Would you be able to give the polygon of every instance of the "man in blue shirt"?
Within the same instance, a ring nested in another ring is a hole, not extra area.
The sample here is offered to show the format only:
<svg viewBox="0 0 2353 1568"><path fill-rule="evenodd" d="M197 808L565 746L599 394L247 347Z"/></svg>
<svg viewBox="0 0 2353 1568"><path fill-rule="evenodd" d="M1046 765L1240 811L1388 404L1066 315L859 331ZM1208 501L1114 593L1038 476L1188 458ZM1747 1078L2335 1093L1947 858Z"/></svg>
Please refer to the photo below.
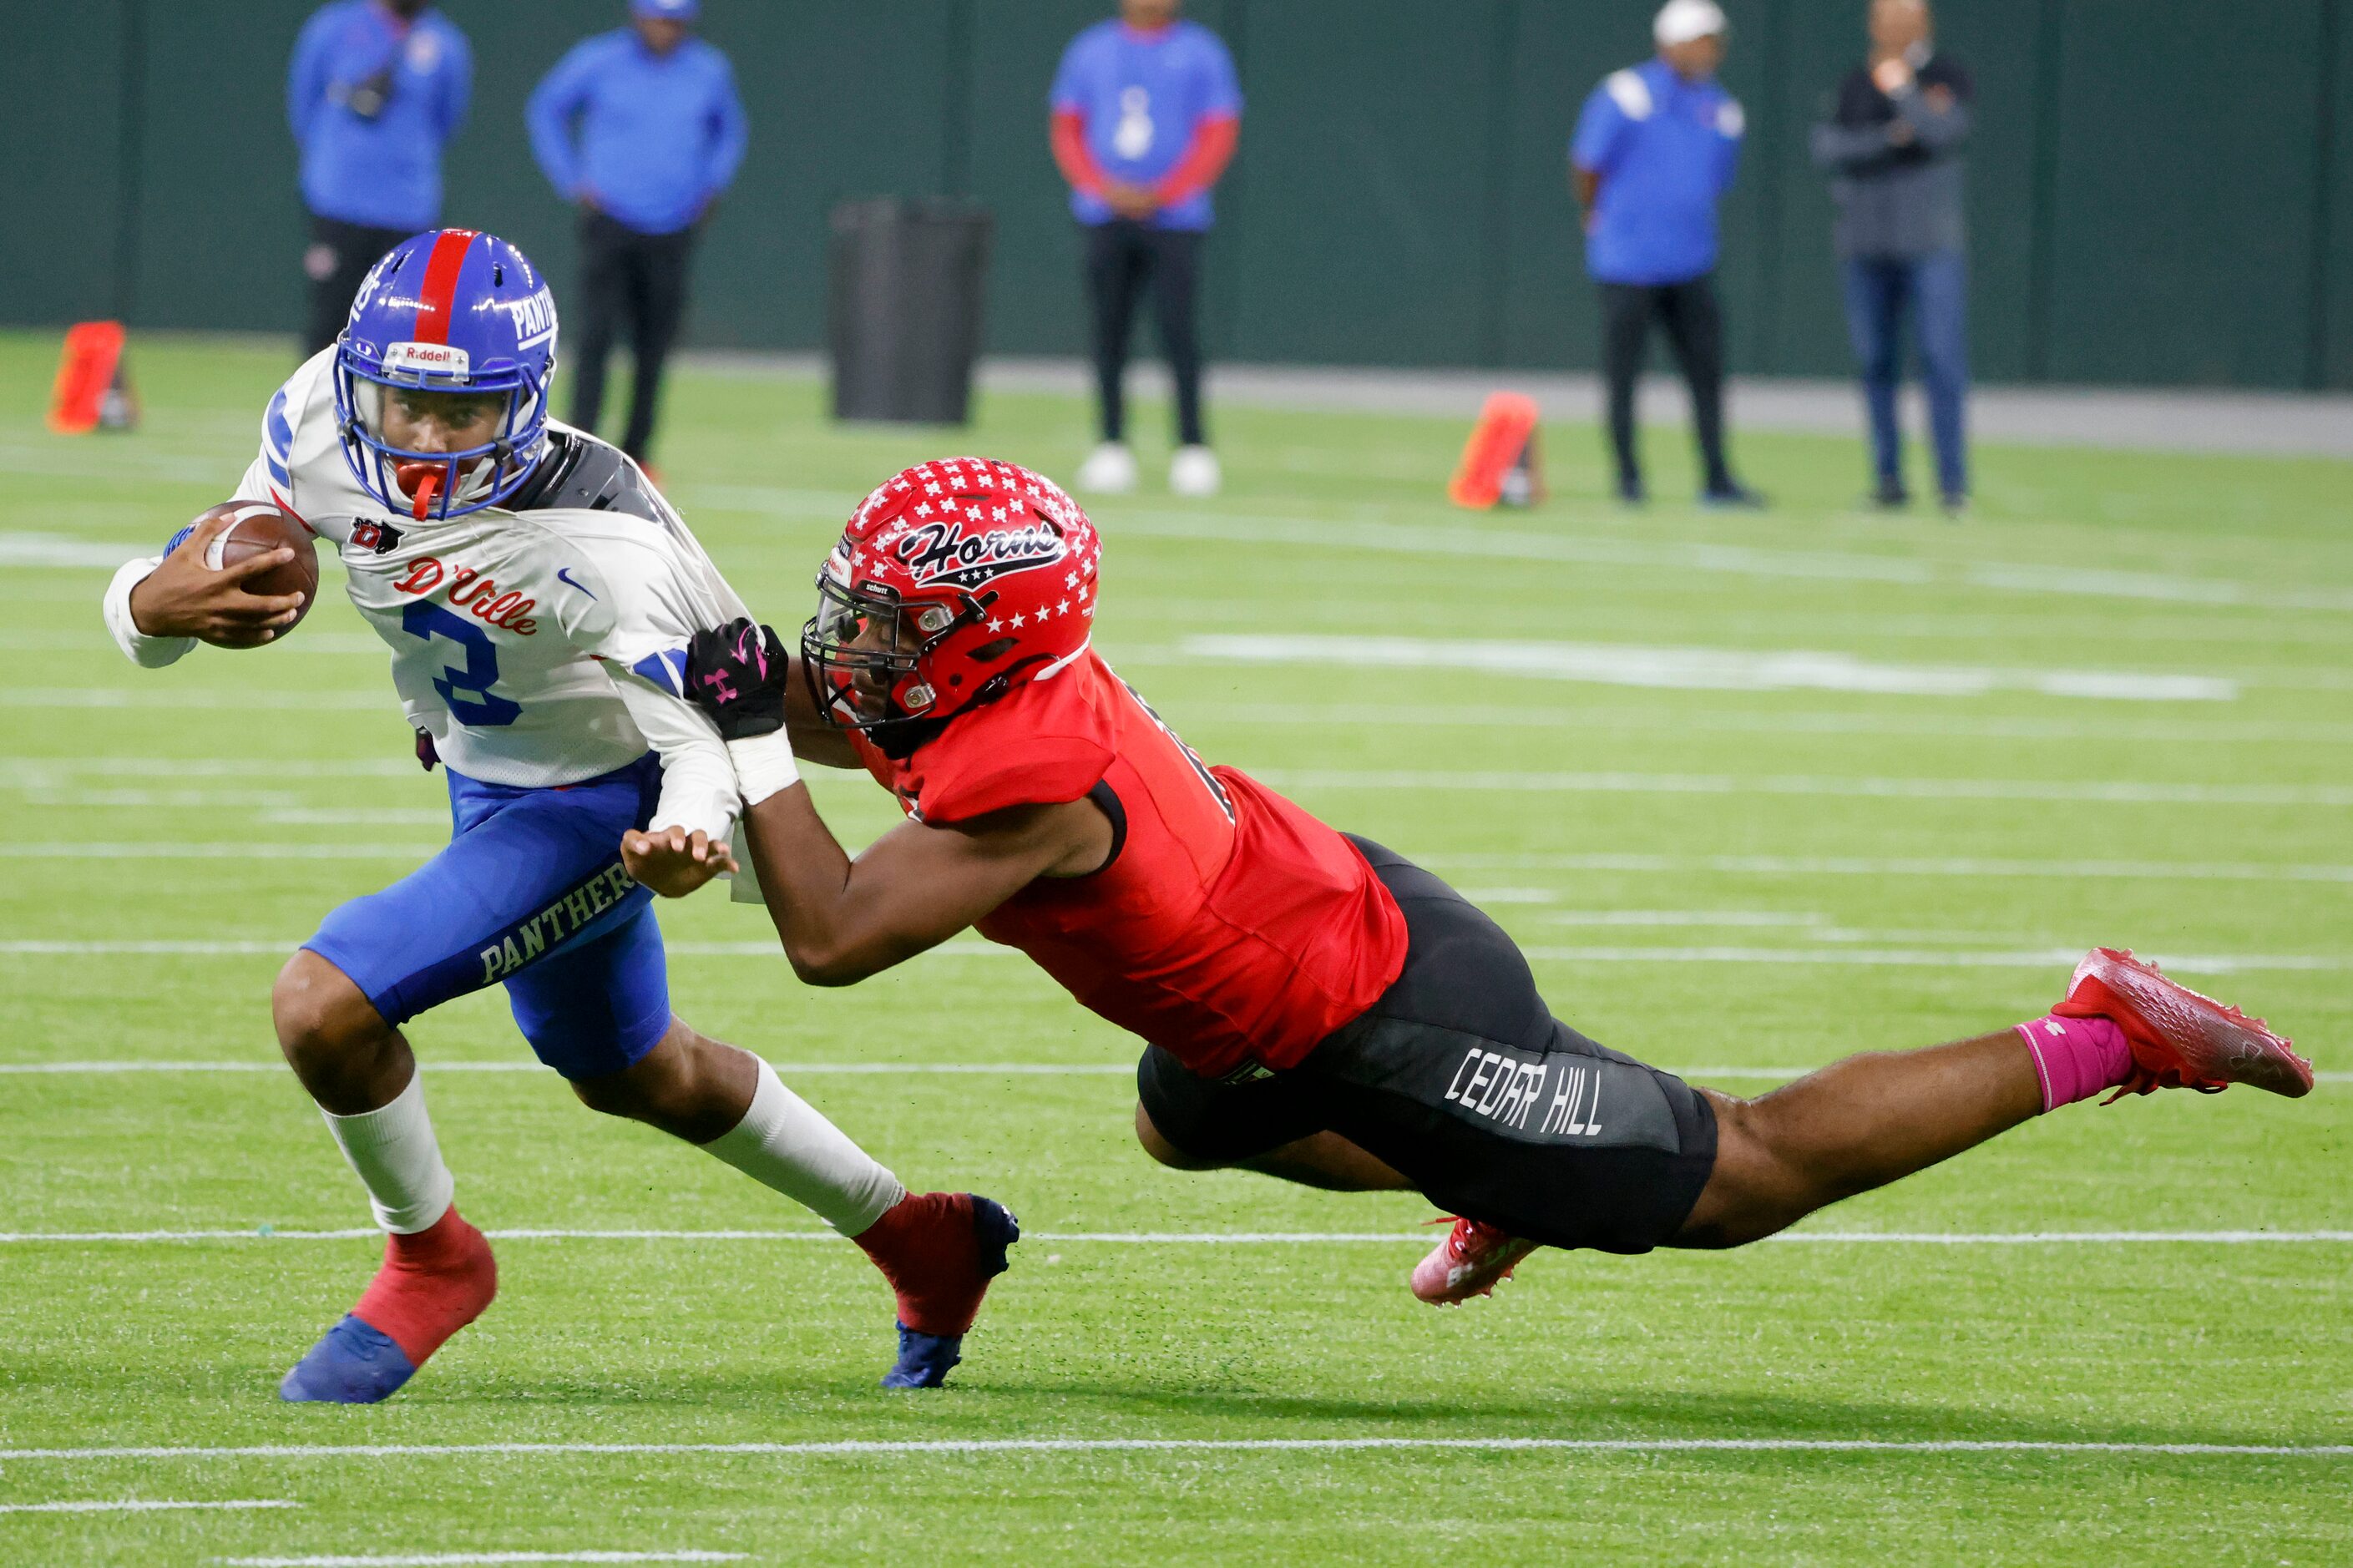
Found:
<svg viewBox="0 0 2353 1568"><path fill-rule="evenodd" d="M1071 188L1071 211L1087 234L1085 275L1092 305L1102 437L1078 474L1078 488L1099 493L1125 493L1137 482L1134 458L1125 444L1123 383L1135 303L1146 283L1153 289L1159 331L1175 383L1178 445L1170 467L1170 489L1181 495L1211 496L1221 483L1219 465L1203 431L1195 301L1202 237L1212 223L1210 194L1237 147L1242 100L1232 59L1223 42L1206 27L1178 19L1179 0L1121 0L1121 16L1087 27L1066 48L1051 89L1051 146L1058 164Z"/></svg>
<svg viewBox="0 0 2353 1568"><path fill-rule="evenodd" d="M684 318L690 255L702 225L738 170L747 140L746 122L726 57L691 31L700 14L697 0L630 0L632 26L586 39L565 55L535 89L525 110L534 154L558 194L579 208L581 218L580 333L569 422L593 432L601 414L607 361L624 319L628 322L635 360L631 409L621 446L642 463L649 451L664 363Z"/></svg>
<svg viewBox="0 0 2353 1568"><path fill-rule="evenodd" d="M470 93L472 62L466 37L424 0L334 0L313 14L299 36L288 76L288 116L301 154L300 186L311 217L311 240L303 263L311 289L303 350L306 358L333 342L343 325L361 281L378 258L410 234L438 226L442 196L440 161L443 149L466 117Z"/></svg>
<svg viewBox="0 0 2353 1568"><path fill-rule="evenodd" d="M1725 52L1726 20L1715 0L1669 0L1654 20L1655 59L1609 76L1586 102L1571 149L1572 189L1585 214L1588 265L1601 295L1609 431L1621 500L1638 504L1645 494L1636 448L1635 395L1653 317L1664 325L1690 384L1694 428L1704 469L1704 505L1757 506L1762 499L1735 479L1727 465L1723 437L1724 331L1711 278L1718 259L1718 201L1733 182L1745 123L1741 108L1715 80Z"/></svg>

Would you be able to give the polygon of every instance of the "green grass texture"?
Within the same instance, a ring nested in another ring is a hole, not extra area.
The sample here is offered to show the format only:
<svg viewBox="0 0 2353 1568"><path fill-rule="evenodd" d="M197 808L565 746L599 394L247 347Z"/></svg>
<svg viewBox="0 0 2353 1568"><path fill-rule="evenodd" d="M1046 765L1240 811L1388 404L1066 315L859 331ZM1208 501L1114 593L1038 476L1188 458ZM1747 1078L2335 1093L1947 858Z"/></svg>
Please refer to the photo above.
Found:
<svg viewBox="0 0 2353 1568"><path fill-rule="evenodd" d="M1736 454L1770 512L1698 511L1681 435L1651 433L1652 507L1616 507L1591 427L1546 426L1551 499L1529 511L1465 514L1442 498L1466 429L1451 420L1212 407L1228 489L1206 503L1166 493L1161 406L1142 406L1144 492L1091 507L1106 542L1098 647L1195 747L1447 876L1524 942L1555 1011L1593 1037L1738 1095L1847 1054L1976 1035L2045 1011L2089 945L2130 945L2295 1035L2325 1078L2301 1102L2241 1090L2071 1108L1746 1251L1630 1258L1539 1252L1493 1300L1434 1312L1406 1291L1429 1205L1157 1168L1131 1136L1134 1040L1084 1012L1018 956L969 938L848 991L797 985L759 914L713 892L661 909L681 1015L754 1050L910 1183L1001 1198L1029 1228L945 1391L886 1394L891 1299L857 1251L704 1154L586 1110L531 1058L496 994L462 998L410 1027L466 1213L502 1238L500 1300L383 1407L286 1407L277 1378L356 1297L380 1246L366 1231L363 1196L274 1047L267 996L275 968L332 908L406 874L447 837L444 782L417 771L379 646L327 573L318 611L282 644L139 671L110 645L97 608L110 562L151 551L243 473L286 353L248 342L135 340L141 430L60 439L41 426L56 339L0 342L0 1564L586 1560L922 1563L2343 1563L2353 1561L2353 1151L2342 1041L2353 1021L2353 464L1989 446L1969 518L1869 511L1859 442L1746 433ZM818 562L858 497L906 462L975 450L1069 476L1092 437L1078 398L989 394L968 430L834 426L816 381L709 366L673 377L658 458L669 492L745 598L789 635L812 610ZM813 769L819 808L855 844L896 816L869 780ZM292 1507L61 1511L34 1505L134 1501ZM251 1070L99 1071L89 1064L204 1064Z"/></svg>

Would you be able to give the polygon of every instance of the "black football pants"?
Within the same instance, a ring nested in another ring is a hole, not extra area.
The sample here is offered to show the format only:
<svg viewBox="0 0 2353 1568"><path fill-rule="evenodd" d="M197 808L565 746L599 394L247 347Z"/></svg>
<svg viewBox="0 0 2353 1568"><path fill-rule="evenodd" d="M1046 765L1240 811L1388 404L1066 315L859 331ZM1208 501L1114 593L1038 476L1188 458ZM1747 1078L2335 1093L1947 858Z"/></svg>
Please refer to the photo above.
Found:
<svg viewBox="0 0 2353 1568"><path fill-rule="evenodd" d="M302 354L306 360L335 341L347 321L356 293L368 270L388 251L409 236L407 231L357 225L313 214L311 217L310 243L304 257L305 272L311 286Z"/></svg>
<svg viewBox="0 0 2353 1568"><path fill-rule="evenodd" d="M1636 387L1646 356L1650 326L1654 318L1663 326L1689 384L1695 436L1708 490L1720 491L1735 488L1725 452L1723 421L1725 360L1723 320L1709 274L1687 281L1663 285L1600 284L1604 368L1608 392L1609 431L1621 493L1639 493L1642 484L1636 443Z"/></svg>
<svg viewBox="0 0 2353 1568"><path fill-rule="evenodd" d="M581 227L581 281L577 304L578 344L569 423L593 433L602 414L607 359L626 322L635 361L629 416L620 446L632 458L645 461L653 433L664 365L684 319L689 267L697 229L658 235L638 232L601 213L586 216Z"/></svg>
<svg viewBox="0 0 2353 1568"><path fill-rule="evenodd" d="M1094 354L1103 439L1115 442L1124 439L1124 377L1137 298L1147 283L1153 291L1157 328L1174 381L1178 440L1183 446L1205 443L1200 404L1200 361L1196 321L1198 271L1202 236L1199 232L1162 229L1134 221L1115 219L1088 228L1085 258L1086 283L1092 309Z"/></svg>

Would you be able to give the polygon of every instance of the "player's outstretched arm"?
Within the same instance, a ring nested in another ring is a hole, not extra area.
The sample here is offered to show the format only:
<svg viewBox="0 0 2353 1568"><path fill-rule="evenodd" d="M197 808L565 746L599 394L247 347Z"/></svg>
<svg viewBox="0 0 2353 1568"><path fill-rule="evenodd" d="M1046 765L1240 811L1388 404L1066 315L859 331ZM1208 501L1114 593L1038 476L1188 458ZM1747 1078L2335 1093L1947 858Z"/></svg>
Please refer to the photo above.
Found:
<svg viewBox="0 0 2353 1568"><path fill-rule="evenodd" d="M124 567L110 588L106 603L108 624L125 651L141 663L168 663L186 650L184 639L194 638L227 647L249 647L269 642L298 618L302 595L258 595L246 590L246 581L290 562L294 552L282 548L215 571L205 564L206 551L214 538L232 524L232 517L216 514L195 528L178 546L154 563L134 562ZM159 647L167 657L151 660L141 654Z"/></svg>
<svg viewBox="0 0 2353 1568"><path fill-rule="evenodd" d="M909 959L968 928L1040 876L1083 874L1099 867L1111 852L1112 829L1101 812L1087 801L1015 808L945 827L910 821L892 830L853 860L818 814L805 784L796 782L748 806L743 826L744 845L786 955L804 982L828 986L849 985ZM621 850L631 876L661 892L675 885L686 892L717 874L726 849L695 845L674 829L627 834Z"/></svg>
<svg viewBox="0 0 2353 1568"><path fill-rule="evenodd" d="M1099 868L1111 853L1113 830L1101 810L1087 800L1015 807L946 826L911 821L891 831L853 861L832 835L797 777L787 742L789 672L773 634L746 621L697 637L689 659L689 684L726 740L745 806L741 850L754 869L787 956L804 980L822 985L850 984L921 952L975 923L1039 876L1083 874ZM623 858L632 875L658 890L709 879L717 871L676 834L632 833L623 839Z"/></svg>

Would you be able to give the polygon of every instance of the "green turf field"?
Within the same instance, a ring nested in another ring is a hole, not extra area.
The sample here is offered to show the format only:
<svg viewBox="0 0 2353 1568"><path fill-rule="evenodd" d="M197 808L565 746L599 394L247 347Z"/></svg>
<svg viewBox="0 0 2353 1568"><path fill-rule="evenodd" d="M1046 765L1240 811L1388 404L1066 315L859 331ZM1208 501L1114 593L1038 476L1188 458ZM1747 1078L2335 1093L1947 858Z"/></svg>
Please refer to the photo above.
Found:
<svg viewBox="0 0 2353 1568"><path fill-rule="evenodd" d="M885 1394L890 1300L859 1255L705 1155L579 1109L486 994L412 1028L464 1210L502 1240L500 1303L382 1408L284 1407L276 1380L364 1282L375 1251L364 1204L301 1090L283 1070L99 1072L79 1063L272 1065L269 979L324 912L430 855L446 823L439 780L417 773L375 642L335 590L288 644L139 672L99 625L104 564L155 544L242 473L282 355L195 342L136 346L147 427L132 437L51 438L39 426L55 344L0 339L0 1563L491 1560L480 1553L709 1553L784 1561L2319 1563L2353 1562L2353 1127L2346 1089L2353 946L2353 465L1990 448L1969 522L1863 514L1852 443L1747 437L1745 468L1781 505L1761 519L1608 506L1591 430L1548 431L1556 498L1537 512L1472 518L1438 500L1462 432L1446 421L1222 410L1228 496L1204 505L1154 493L1093 509L1108 546L1100 647L1195 746L1424 861L1482 900L1530 949L1556 1010L1598 1038L1740 1094L1849 1051L1973 1035L2042 1011L2094 942L2151 949L2296 1036L2327 1076L2310 1100L2175 1095L2062 1112L1911 1182L1819 1215L1793 1239L1728 1255L1537 1255L1497 1300L1440 1314L1406 1293L1427 1205L1161 1171L1130 1140L1134 1041L1081 1012L1023 961L969 940L849 992L798 987L757 915L712 894L664 909L681 1013L755 1050L915 1186L967 1185L1006 1200L1030 1229L947 1392ZM674 499L754 607L797 626L816 563L857 495L906 461L974 447L1067 474L1090 438L1077 401L997 395L970 433L832 429L812 384L702 373L676 381L662 458ZM819 803L851 840L892 818L871 784L831 775ZM23 1505L132 1500L295 1507L62 1512ZM1654 491L1687 493L1681 443L1659 436Z"/></svg>

